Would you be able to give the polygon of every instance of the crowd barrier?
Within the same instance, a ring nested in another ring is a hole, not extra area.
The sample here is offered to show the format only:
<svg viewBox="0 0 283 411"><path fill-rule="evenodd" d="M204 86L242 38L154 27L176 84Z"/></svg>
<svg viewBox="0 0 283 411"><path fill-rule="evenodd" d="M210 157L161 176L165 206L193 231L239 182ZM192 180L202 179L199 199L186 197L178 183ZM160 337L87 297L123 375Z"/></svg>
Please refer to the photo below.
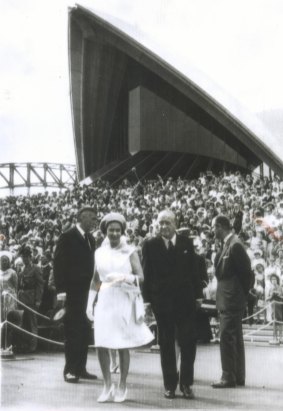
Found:
<svg viewBox="0 0 283 411"><path fill-rule="evenodd" d="M56 326L57 322L52 318L46 316L36 311L30 307L26 305L20 301L8 292L3 292L2 295L4 298L4 321L0 324L1 332L2 334L2 328L8 325L24 334L37 338L39 340L55 345L60 346L64 346L64 342L49 339L30 332L27 330L12 322L7 319L7 311L5 308L5 296L7 295L13 299L14 299L17 304L23 307L38 316L38 317L48 321L50 324L50 326ZM244 334L244 338L250 337L253 343L253 336L259 332L273 325L273 340L268 342L271 344L279 344L278 338L277 336L278 332L277 325L283 325L283 321L278 320L274 318L267 323ZM283 305L283 302L276 301L272 301L264 307L255 313L242 319L242 321L245 322L251 319L259 316L259 315L270 307L272 307L273 314L275 311L275 304ZM4 346L1 350L1 355L7 353L8 356L12 351L12 347L7 347L7 326L5 332L4 342ZM158 333L156 329L156 346L158 346ZM155 321L151 322L151 326L156 325ZM94 345L89 345L90 348L94 348ZM218 324L216 322L216 327ZM283 338L281 342L283 343Z"/></svg>
<svg viewBox="0 0 283 411"><path fill-rule="evenodd" d="M7 311L5 308L5 297L6 295L13 299L18 305L33 313L38 317L48 321L50 327L54 327L58 326L58 321L56 321L52 318L46 316L36 311L19 300L14 296L8 292L3 292L1 297L4 297L4 307L3 311L4 315L4 321L2 321L0 325L1 331L5 326L4 333L4 346L1 350L1 358L9 357L13 355L13 350L12 346L7 346L7 325L16 330L22 333L31 337L34 337L41 341L55 345L63 347L64 346L64 342L52 340L33 333L12 322L7 319ZM94 345L89 345L89 348L94 348Z"/></svg>

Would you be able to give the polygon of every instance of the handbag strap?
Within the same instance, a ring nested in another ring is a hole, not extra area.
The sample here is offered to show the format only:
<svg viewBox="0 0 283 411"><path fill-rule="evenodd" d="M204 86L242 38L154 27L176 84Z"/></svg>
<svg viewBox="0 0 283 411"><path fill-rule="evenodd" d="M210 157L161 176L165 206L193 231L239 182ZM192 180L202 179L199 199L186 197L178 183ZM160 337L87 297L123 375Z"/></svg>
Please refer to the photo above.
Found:
<svg viewBox="0 0 283 411"><path fill-rule="evenodd" d="M140 293L141 291L140 286L139 279L138 275L136 275L136 285L139 291Z"/></svg>

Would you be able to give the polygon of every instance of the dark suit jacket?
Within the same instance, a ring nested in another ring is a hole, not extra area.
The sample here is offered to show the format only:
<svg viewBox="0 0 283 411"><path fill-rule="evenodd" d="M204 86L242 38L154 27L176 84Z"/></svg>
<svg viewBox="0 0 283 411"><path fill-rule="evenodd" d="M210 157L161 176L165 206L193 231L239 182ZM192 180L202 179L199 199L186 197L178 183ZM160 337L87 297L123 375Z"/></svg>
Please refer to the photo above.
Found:
<svg viewBox="0 0 283 411"><path fill-rule="evenodd" d="M230 310L241 310L245 308L247 296L251 285L252 279L251 264L249 256L248 256L244 247L237 235L233 235L227 241L221 253L216 256L215 263L216 276L218 281L216 297L216 303L217 309L221 311Z"/></svg>
<svg viewBox="0 0 283 411"><path fill-rule="evenodd" d="M44 286L44 282L42 276L42 272L39 266L33 264L31 267L24 267L23 272L19 276L19 284L18 297L21 302L31 307L34 307L41 302Z"/></svg>
<svg viewBox="0 0 283 411"><path fill-rule="evenodd" d="M68 294L72 299L79 300L81 295L85 295L88 291L94 270L94 258L95 242L92 236L89 235L90 247L75 226L61 235L56 248L54 258L54 277L57 293L63 292L67 292L67 301L68 299Z"/></svg>
<svg viewBox="0 0 283 411"><path fill-rule="evenodd" d="M144 299L152 304L153 312L172 312L187 313L195 310L196 304L195 299L201 297L201 286L199 277L196 275L195 264L195 255L192 242L188 237L177 235L176 239L175 254L175 261L174 266L170 263L167 250L164 241L161 237L156 237L145 241L143 248L143 255L144 285L143 289L144 293Z"/></svg>
<svg viewBox="0 0 283 411"><path fill-rule="evenodd" d="M196 261L196 270L200 279L201 283L201 287L202 289L206 287L208 283L208 277L205 259L204 256L197 254L195 255Z"/></svg>

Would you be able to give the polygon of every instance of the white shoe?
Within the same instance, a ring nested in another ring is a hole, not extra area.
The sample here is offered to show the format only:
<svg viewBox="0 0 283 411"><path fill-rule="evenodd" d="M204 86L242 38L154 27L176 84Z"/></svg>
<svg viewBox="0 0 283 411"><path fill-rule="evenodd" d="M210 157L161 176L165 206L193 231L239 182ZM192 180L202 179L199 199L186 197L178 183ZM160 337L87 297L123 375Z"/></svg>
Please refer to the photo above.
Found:
<svg viewBox="0 0 283 411"><path fill-rule="evenodd" d="M100 396L98 397L97 402L101 403L113 401L114 400L115 392L115 387L113 383L108 391L104 388Z"/></svg>
<svg viewBox="0 0 283 411"><path fill-rule="evenodd" d="M119 374L120 372L119 365L117 365L115 366L110 368L110 372L115 374L115 373Z"/></svg>
<svg viewBox="0 0 283 411"><path fill-rule="evenodd" d="M127 394L127 388L126 388L123 394L115 394L114 401L114 402L119 403L124 402L126 400Z"/></svg>

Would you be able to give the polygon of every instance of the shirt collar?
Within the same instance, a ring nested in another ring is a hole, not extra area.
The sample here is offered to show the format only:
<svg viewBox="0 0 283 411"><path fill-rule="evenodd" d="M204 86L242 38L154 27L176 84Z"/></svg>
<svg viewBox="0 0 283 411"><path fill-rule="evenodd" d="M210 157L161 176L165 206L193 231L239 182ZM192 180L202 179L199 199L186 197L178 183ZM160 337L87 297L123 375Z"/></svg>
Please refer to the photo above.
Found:
<svg viewBox="0 0 283 411"><path fill-rule="evenodd" d="M85 238L84 235L85 237L85 232L77 222L76 227L81 235L82 235L83 238Z"/></svg>
<svg viewBox="0 0 283 411"><path fill-rule="evenodd" d="M224 246L233 234L231 231L224 239L223 242Z"/></svg>
<svg viewBox="0 0 283 411"><path fill-rule="evenodd" d="M176 244L176 234L174 234L172 238L170 240L172 243L174 247ZM167 239L164 237L162 237L165 243L166 247L167 249L168 247L169 239Z"/></svg>

